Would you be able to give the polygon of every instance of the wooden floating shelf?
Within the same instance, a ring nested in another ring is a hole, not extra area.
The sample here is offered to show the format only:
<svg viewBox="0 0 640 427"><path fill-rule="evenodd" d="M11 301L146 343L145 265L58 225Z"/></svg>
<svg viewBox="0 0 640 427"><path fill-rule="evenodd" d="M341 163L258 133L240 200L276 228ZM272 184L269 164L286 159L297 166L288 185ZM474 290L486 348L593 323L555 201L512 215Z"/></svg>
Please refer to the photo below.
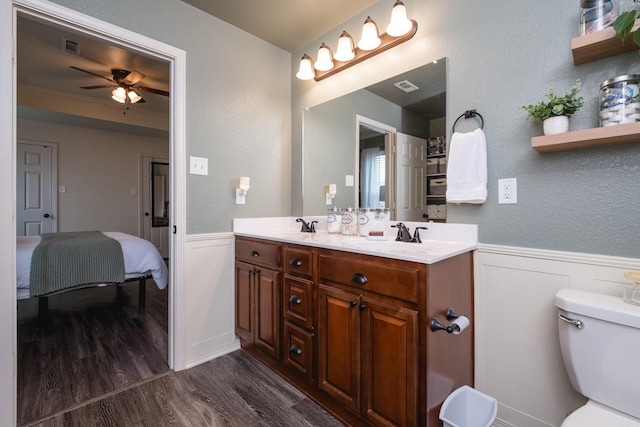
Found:
<svg viewBox="0 0 640 427"><path fill-rule="evenodd" d="M640 122L639 122L574 131L561 134L533 137L532 140L532 147L539 152L546 152L570 150L594 147L606 145L611 145L636 142L640 142Z"/></svg>
<svg viewBox="0 0 640 427"><path fill-rule="evenodd" d="M633 35L640 26L640 22L636 22L631 32L623 44L613 28L609 27L603 30L571 39L571 47L575 66L620 54L638 50L639 46L634 43L632 39Z"/></svg>

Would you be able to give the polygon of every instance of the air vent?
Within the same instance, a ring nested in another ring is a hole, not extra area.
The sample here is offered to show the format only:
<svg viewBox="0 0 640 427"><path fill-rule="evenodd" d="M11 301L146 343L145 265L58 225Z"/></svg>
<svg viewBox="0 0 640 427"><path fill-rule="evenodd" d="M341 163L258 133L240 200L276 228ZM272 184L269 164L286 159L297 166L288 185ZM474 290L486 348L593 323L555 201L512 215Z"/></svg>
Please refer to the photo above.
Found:
<svg viewBox="0 0 640 427"><path fill-rule="evenodd" d="M407 80L403 80L405 81L398 82L394 84L394 86L407 93L412 92L419 89L419 88Z"/></svg>
<svg viewBox="0 0 640 427"><path fill-rule="evenodd" d="M78 56L80 55L81 44L79 42L72 40L64 38L62 38L61 41L61 45L62 51L63 51L70 54Z"/></svg>

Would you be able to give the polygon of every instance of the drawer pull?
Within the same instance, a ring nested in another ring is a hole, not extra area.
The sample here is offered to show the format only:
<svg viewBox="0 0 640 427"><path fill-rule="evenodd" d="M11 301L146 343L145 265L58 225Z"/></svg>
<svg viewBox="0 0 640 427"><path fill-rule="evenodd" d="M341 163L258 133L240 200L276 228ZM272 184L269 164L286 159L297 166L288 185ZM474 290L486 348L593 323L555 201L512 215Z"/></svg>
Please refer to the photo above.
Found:
<svg viewBox="0 0 640 427"><path fill-rule="evenodd" d="M298 345L294 344L290 347L290 351L291 353L299 356L300 355L302 355L302 350Z"/></svg>
<svg viewBox="0 0 640 427"><path fill-rule="evenodd" d="M259 257L260 255L258 251L253 250L252 252L251 250L250 256L253 257Z"/></svg>
<svg viewBox="0 0 640 427"><path fill-rule="evenodd" d="M366 284L368 281L367 277L364 275L360 273L356 273L354 274L353 274L351 279L353 283L354 282L360 284Z"/></svg>
<svg viewBox="0 0 640 427"><path fill-rule="evenodd" d="M296 295L292 295L289 299L289 302L295 304L301 304L302 302L301 298Z"/></svg>
<svg viewBox="0 0 640 427"><path fill-rule="evenodd" d="M294 266L299 267L302 265L302 261L296 258L294 258L290 260L290 265Z"/></svg>

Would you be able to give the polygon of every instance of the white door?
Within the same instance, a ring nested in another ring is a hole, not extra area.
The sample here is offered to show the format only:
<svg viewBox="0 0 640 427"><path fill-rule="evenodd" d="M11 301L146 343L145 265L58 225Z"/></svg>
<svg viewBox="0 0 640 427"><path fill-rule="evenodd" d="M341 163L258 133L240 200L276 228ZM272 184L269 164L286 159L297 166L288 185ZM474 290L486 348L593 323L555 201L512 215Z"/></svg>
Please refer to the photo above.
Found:
<svg viewBox="0 0 640 427"><path fill-rule="evenodd" d="M44 233L57 231L57 202L55 190L57 185L55 175L56 147L51 144L28 143L21 141L17 144L16 214L17 236L37 236Z"/></svg>
<svg viewBox="0 0 640 427"><path fill-rule="evenodd" d="M400 133L396 133L396 220L401 221L424 221L423 213L426 213L426 184L427 140L420 138Z"/></svg>
<svg viewBox="0 0 640 427"><path fill-rule="evenodd" d="M170 225L153 226L152 216L153 188L152 181L154 178L152 174L152 162L169 163L168 159L155 158L151 157L143 156L141 170L142 176L141 181L142 181L141 204L142 210L140 213L142 228L141 237L153 243L157 248L163 258L169 258L169 241ZM169 181L165 180L163 185L168 185Z"/></svg>

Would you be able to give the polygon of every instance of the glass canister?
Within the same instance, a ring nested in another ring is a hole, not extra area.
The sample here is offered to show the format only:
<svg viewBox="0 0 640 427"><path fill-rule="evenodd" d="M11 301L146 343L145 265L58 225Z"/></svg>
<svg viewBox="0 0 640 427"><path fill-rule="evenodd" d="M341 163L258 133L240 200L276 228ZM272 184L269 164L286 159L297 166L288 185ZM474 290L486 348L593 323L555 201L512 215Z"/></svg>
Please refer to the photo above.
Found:
<svg viewBox="0 0 640 427"><path fill-rule="evenodd" d="M623 292L623 300L628 303L636 305L640 305L640 272L627 272L623 274L625 278L633 282L625 285Z"/></svg>
<svg viewBox="0 0 640 427"><path fill-rule="evenodd" d="M327 213L327 227L328 233L333 234L340 234L342 231L342 213L341 209L334 207L329 209Z"/></svg>
<svg viewBox="0 0 640 427"><path fill-rule="evenodd" d="M616 0L580 0L580 34L583 35L592 33L606 28L612 25L618 15L618 5Z"/></svg>
<svg viewBox="0 0 640 427"><path fill-rule="evenodd" d="M381 208L376 210L376 219L379 220L390 220L390 209L388 208Z"/></svg>
<svg viewBox="0 0 640 427"><path fill-rule="evenodd" d="M600 126L604 127L640 121L640 75L635 74L619 76L602 83L600 93Z"/></svg>
<svg viewBox="0 0 640 427"><path fill-rule="evenodd" d="M375 228L376 220L376 213L375 209L365 208L360 208L358 211L359 235L362 236L368 236L369 232Z"/></svg>
<svg viewBox="0 0 640 427"><path fill-rule="evenodd" d="M357 210L350 207L343 210L342 215L342 235L358 235L358 221Z"/></svg>

